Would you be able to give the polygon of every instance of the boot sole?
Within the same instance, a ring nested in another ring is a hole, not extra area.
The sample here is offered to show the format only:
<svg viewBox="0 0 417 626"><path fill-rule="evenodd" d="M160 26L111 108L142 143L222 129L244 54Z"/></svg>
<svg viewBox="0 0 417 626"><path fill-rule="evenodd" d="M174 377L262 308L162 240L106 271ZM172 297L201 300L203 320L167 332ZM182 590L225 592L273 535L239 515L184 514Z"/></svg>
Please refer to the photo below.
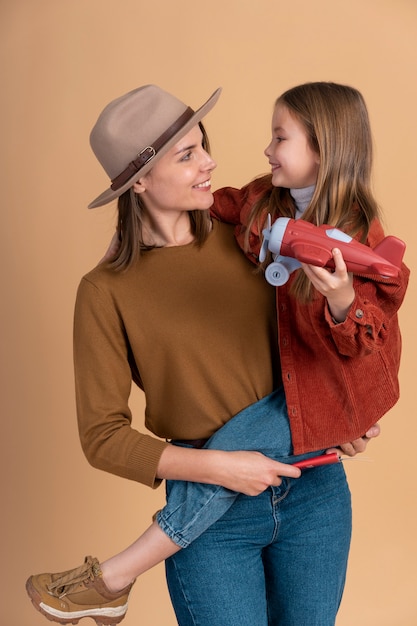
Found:
<svg viewBox="0 0 417 626"><path fill-rule="evenodd" d="M121 616L94 615L94 613L85 611L85 615L76 616L65 618L65 617L52 614L43 608L43 604L41 596L32 583L31 578L29 578L26 583L26 590L34 608L47 618L47 619L61 624L64 626L68 624L76 625L82 617L88 617L94 619L96 623L96 626L115 626L121 622L126 615L127 608Z"/></svg>

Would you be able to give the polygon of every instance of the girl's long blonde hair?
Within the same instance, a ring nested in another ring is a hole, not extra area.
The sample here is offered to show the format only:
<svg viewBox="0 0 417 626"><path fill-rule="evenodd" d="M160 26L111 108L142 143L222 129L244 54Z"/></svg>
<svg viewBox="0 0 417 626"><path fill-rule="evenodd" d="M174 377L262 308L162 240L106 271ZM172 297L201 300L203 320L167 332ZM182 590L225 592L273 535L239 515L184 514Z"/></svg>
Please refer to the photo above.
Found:
<svg viewBox="0 0 417 626"><path fill-rule="evenodd" d="M311 82L289 89L276 100L275 105L282 105L301 123L305 130L312 149L318 153L320 158L318 175L314 193L310 204L302 218L317 225L330 224L365 241L372 220L379 216L379 210L371 189L371 177L373 150L370 125L366 104L360 92L355 88L330 82ZM295 217L295 206L288 189L271 187L266 184L270 176L263 179L268 189L253 208L248 225L247 235L255 221L262 230L267 211L274 217L284 216ZM303 300L311 299L311 285L303 272L299 272L292 286L292 292Z"/></svg>

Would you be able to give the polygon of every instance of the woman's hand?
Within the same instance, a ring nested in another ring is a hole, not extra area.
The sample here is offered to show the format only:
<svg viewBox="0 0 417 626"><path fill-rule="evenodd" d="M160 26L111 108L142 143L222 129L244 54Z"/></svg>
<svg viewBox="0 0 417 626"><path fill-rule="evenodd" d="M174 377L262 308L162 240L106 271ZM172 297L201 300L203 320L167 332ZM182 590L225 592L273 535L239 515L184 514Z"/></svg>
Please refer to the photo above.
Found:
<svg viewBox="0 0 417 626"><path fill-rule="evenodd" d="M278 462L258 452L252 451L236 451L234 452L226 452L227 458L221 467L222 474L220 477L222 485L227 488L250 496L254 496L258 495L264 491L270 486L280 486L283 476L298 478L300 475L299 470L291 465Z"/></svg>
<svg viewBox="0 0 417 626"><path fill-rule="evenodd" d="M264 491L270 486L279 486L282 481L281 477L285 476L295 478L300 476L300 470L291 465L278 462L256 451L230 451L193 449L170 445L162 453L158 467L158 477L163 479L182 480L220 485L228 489L252 496L258 495Z"/></svg>
<svg viewBox="0 0 417 626"><path fill-rule="evenodd" d="M355 292L353 286L353 274L348 273L341 251L335 247L332 252L335 265L334 271L312 265L302 264L305 273L312 283L315 288L327 299L329 309L332 316L336 322L343 322L355 297Z"/></svg>

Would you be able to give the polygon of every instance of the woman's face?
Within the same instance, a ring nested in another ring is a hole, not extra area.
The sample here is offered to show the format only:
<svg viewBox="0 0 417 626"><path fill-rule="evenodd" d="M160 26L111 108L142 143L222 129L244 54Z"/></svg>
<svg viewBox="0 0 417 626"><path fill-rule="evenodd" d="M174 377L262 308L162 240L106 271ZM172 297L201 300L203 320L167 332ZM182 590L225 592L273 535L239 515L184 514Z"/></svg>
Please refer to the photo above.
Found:
<svg viewBox="0 0 417 626"><path fill-rule="evenodd" d="M275 108L272 120L272 141L264 151L272 168L272 182L274 186L292 189L308 187L316 183L320 161L318 153L313 150L309 143L307 135L303 126L290 112L286 106L278 104Z"/></svg>
<svg viewBox="0 0 417 626"><path fill-rule="evenodd" d="M163 211L176 211L205 210L210 208L213 203L213 196L211 190L211 173L217 165L202 146L203 135L197 124L167 152L144 177L139 180L133 187L137 193L142 193L142 198L148 211L155 215Z"/></svg>

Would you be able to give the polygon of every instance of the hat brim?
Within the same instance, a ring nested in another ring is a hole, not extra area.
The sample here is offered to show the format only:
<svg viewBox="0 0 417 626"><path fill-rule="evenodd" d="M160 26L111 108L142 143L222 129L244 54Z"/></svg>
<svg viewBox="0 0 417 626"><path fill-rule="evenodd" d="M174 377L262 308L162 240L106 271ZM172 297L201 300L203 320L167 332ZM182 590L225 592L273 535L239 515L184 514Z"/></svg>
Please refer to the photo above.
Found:
<svg viewBox="0 0 417 626"><path fill-rule="evenodd" d="M194 114L184 125L180 130L175 133L149 162L147 163L121 187L115 191L110 188L103 192L93 201L88 206L89 210L106 204L117 198L127 190L141 177L151 170L157 161L165 154L185 135L196 125L197 125L214 106L219 98L222 89L218 88L211 96Z"/></svg>

